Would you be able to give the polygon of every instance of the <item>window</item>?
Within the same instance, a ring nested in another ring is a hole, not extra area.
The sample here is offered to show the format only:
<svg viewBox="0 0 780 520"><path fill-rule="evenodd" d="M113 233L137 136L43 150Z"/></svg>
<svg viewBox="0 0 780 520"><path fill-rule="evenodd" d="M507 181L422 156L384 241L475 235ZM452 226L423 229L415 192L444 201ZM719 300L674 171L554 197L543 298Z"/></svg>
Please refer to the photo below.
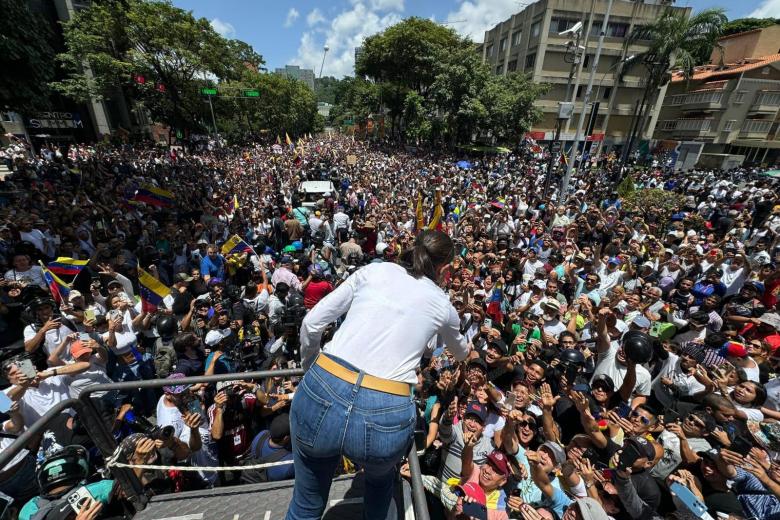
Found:
<svg viewBox="0 0 780 520"><path fill-rule="evenodd" d="M587 53L584 57L583 68L585 68L589 67L590 61L590 55L588 54Z"/></svg>
<svg viewBox="0 0 780 520"><path fill-rule="evenodd" d="M523 32L518 30L518 31L513 32L511 39L511 46L515 46L519 45L521 40L522 33Z"/></svg>
<svg viewBox="0 0 780 520"><path fill-rule="evenodd" d="M580 98L582 97L583 89L583 85L579 85L577 88L575 99Z"/></svg>
<svg viewBox="0 0 780 520"><path fill-rule="evenodd" d="M506 49L507 39L507 37L505 37L501 39L499 43L499 53L503 53Z"/></svg>
<svg viewBox="0 0 780 520"><path fill-rule="evenodd" d="M540 33L540 28L541 22L536 22L531 25L531 36L534 38L538 37Z"/></svg>
<svg viewBox="0 0 780 520"><path fill-rule="evenodd" d="M513 72L517 70L517 61L518 60L514 59L510 61L509 61L507 65L507 72Z"/></svg>
<svg viewBox="0 0 780 520"><path fill-rule="evenodd" d="M534 67L535 63L535 53L534 53L527 55L525 59L525 68L530 68Z"/></svg>
<svg viewBox="0 0 780 520"><path fill-rule="evenodd" d="M503 73L503 63L502 65L498 65L495 70L495 74L498 75L502 75Z"/></svg>
<svg viewBox="0 0 780 520"><path fill-rule="evenodd" d="M490 44L486 49L486 56L488 57L492 57L493 51L493 44Z"/></svg>
<svg viewBox="0 0 780 520"><path fill-rule="evenodd" d="M629 24L625 23L612 22L608 23L606 36L612 37L621 38L625 37L628 31Z"/></svg>
<svg viewBox="0 0 780 520"><path fill-rule="evenodd" d="M606 116L607 115L602 114L598 114L595 119L594 128L596 128L603 129L604 123Z"/></svg>
<svg viewBox="0 0 780 520"><path fill-rule="evenodd" d="M612 87L605 87L603 91L602 99L607 100L610 98L612 91Z"/></svg>
<svg viewBox="0 0 780 520"><path fill-rule="evenodd" d="M567 30L576 24L578 21L570 19L556 17L552 17L550 25L550 33L557 34Z"/></svg>
<svg viewBox="0 0 780 520"><path fill-rule="evenodd" d="M735 93L733 102L736 103L741 103L744 101L745 93L744 91L739 91Z"/></svg>
<svg viewBox="0 0 780 520"><path fill-rule="evenodd" d="M723 128L723 131L728 132L733 130L737 122L736 120L728 120L725 124Z"/></svg>

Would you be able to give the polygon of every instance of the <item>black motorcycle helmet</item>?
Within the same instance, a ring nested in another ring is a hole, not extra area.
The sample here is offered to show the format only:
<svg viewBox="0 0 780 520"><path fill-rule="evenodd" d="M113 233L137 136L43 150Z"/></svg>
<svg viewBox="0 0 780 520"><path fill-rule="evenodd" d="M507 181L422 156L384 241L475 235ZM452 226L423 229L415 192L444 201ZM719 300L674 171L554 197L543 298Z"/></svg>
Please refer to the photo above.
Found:
<svg viewBox="0 0 780 520"><path fill-rule="evenodd" d="M650 361L653 355L653 348L654 338L645 332L637 331L629 331L623 336L622 343L626 357L637 364L641 364Z"/></svg>
<svg viewBox="0 0 780 520"><path fill-rule="evenodd" d="M168 315L164 315L157 319L156 327L160 337L166 340L173 338L177 334L178 330L178 324L176 318Z"/></svg>
<svg viewBox="0 0 780 520"><path fill-rule="evenodd" d="M58 498L68 491L86 480L89 475L88 453L84 447L76 445L72 445L63 448L53 453L44 459L37 472L36 477L42 497L49 499ZM54 489L66 487L54 494Z"/></svg>
<svg viewBox="0 0 780 520"><path fill-rule="evenodd" d="M561 365L583 365L585 362L585 358L582 352L578 350L574 349L565 349L561 351L559 357Z"/></svg>

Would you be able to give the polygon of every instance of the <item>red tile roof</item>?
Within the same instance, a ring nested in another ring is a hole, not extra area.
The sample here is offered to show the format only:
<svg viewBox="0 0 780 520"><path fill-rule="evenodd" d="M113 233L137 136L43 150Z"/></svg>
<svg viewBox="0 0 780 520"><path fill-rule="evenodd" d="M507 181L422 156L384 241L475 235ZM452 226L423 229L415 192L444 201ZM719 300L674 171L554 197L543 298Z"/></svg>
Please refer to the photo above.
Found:
<svg viewBox="0 0 780 520"><path fill-rule="evenodd" d="M705 65L700 67L696 67L690 80L703 80L725 76L729 76L752 70L757 69L776 62L780 62L780 54L773 54L759 58L743 60L737 63L725 65L721 70L717 65ZM672 74L672 82L679 82L687 80L681 72L676 72Z"/></svg>

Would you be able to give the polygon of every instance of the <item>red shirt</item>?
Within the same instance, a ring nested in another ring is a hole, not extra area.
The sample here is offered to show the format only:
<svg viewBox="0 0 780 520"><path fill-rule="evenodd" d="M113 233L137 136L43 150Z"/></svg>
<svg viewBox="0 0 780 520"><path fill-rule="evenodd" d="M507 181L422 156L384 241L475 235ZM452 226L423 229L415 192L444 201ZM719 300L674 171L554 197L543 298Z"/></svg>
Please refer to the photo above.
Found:
<svg viewBox="0 0 780 520"><path fill-rule="evenodd" d="M304 290L304 305L307 309L311 309L317 303L328 294L334 290L334 289L331 283L324 280L318 281L311 281Z"/></svg>

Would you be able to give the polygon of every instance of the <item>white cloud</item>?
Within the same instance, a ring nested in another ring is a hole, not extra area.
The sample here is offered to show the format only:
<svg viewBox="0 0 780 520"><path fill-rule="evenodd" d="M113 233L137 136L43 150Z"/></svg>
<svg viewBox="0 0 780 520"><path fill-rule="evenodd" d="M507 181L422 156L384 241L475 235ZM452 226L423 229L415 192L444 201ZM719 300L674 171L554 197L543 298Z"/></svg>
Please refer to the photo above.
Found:
<svg viewBox="0 0 780 520"><path fill-rule="evenodd" d="M747 15L748 17L759 18L780 18L780 0L763 0L765 1L754 10L754 11Z"/></svg>
<svg viewBox="0 0 780 520"><path fill-rule="evenodd" d="M306 18L307 24L310 28L311 27L320 23L326 21L326 20L321 11L317 8L316 8L309 12Z"/></svg>
<svg viewBox="0 0 780 520"><path fill-rule="evenodd" d="M219 34L224 37L231 37L235 35L235 29L233 25L228 22L223 21L218 18L215 18L210 21L211 25L215 31Z"/></svg>
<svg viewBox="0 0 780 520"><path fill-rule="evenodd" d="M523 9L523 5L514 0L462 0L457 10L450 12L444 21L454 22L448 25L462 35L467 36L477 42L482 42L484 38L484 32Z"/></svg>
<svg viewBox="0 0 780 520"><path fill-rule="evenodd" d="M295 21L299 18L300 14L298 10L293 7L289 9L284 23L284 27L288 28L292 26Z"/></svg>
<svg viewBox="0 0 780 520"><path fill-rule="evenodd" d="M327 45L329 49L324 65L323 74L341 77L354 74L354 50L361 45L365 38L401 21L401 16L393 10L403 6L403 1L393 0L372 0L366 3L361 0L353 0L349 9L338 14L323 31L311 30L303 33L296 56L291 62L302 67L312 69L318 76L323 55L323 46Z"/></svg>

